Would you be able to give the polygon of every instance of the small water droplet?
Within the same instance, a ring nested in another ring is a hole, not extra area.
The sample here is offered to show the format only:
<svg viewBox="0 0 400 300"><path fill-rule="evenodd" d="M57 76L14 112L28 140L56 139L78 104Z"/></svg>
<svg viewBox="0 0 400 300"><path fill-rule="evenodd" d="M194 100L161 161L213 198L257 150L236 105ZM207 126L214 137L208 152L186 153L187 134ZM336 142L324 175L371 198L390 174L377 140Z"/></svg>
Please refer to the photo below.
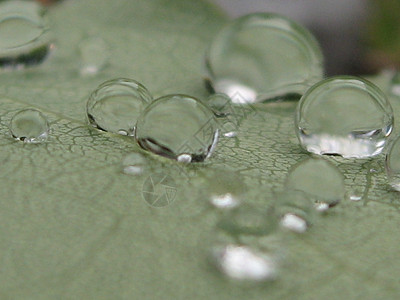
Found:
<svg viewBox="0 0 400 300"><path fill-rule="evenodd" d="M400 96L400 72L397 72L393 77L391 81L390 90L392 95L399 96Z"/></svg>
<svg viewBox="0 0 400 300"><path fill-rule="evenodd" d="M139 116L147 105L152 101L152 97L146 88L138 82L130 79L120 78L107 81L100 85L90 96L87 103L87 114L89 122L91 125L101 130L126 135L133 135L135 130L136 123Z"/></svg>
<svg viewBox="0 0 400 300"><path fill-rule="evenodd" d="M176 159L183 154L191 156L191 161L196 162L203 161L210 156L214 149L218 138L218 131L212 110L200 101L190 96L184 95L169 95L160 98L152 102L144 111L138 119L136 133L136 139L141 147L159 155L174 159Z"/></svg>
<svg viewBox="0 0 400 300"><path fill-rule="evenodd" d="M302 147L308 151L318 154L337 154L347 158L364 158L377 155L382 152L393 127L393 113L392 108L385 95L373 84L363 79L350 76L337 76L320 82L309 89L299 102L296 114L296 133Z"/></svg>
<svg viewBox="0 0 400 300"><path fill-rule="evenodd" d="M26 143L39 143L43 142L48 138L49 132L49 125L45 116L39 111L32 109L27 109L17 112L11 120L9 128L12 135L15 139L22 141Z"/></svg>
<svg viewBox="0 0 400 300"><path fill-rule="evenodd" d="M397 138L390 146L387 153L385 162L386 166L387 177L390 185L397 191L400 191L400 138Z"/></svg>
<svg viewBox="0 0 400 300"><path fill-rule="evenodd" d="M123 172L128 175L142 175L147 166L147 161L144 156L138 153L132 153L128 155L127 155L123 161L122 165L123 169Z"/></svg>
<svg viewBox="0 0 400 300"><path fill-rule="evenodd" d="M80 43L79 48L81 58L80 63L80 71L81 75L95 75L105 67L108 62L109 58L109 51L108 46L102 38L96 37L89 37Z"/></svg>
<svg viewBox="0 0 400 300"><path fill-rule="evenodd" d="M213 248L211 253L213 262L219 271L229 278L236 280L253 281L258 282L263 281L267 281L276 279L278 271L278 263L273 257L265 253L256 251L249 247L241 245L229 244L227 245Z"/></svg>
<svg viewBox="0 0 400 300"><path fill-rule="evenodd" d="M281 218L280 221L281 226L292 231L299 233L304 233L312 223L315 216L314 202L311 197L304 193L300 191L288 191L281 193L276 196L276 207L275 207L277 215Z"/></svg>
<svg viewBox="0 0 400 300"><path fill-rule="evenodd" d="M207 52L206 63L212 88L217 92L227 94L236 103L248 103L261 101L293 93L302 94L313 84L322 79L323 75L323 57L319 46L316 40L308 30L286 18L275 14L265 13L257 13L245 16L233 21L216 36ZM241 97L235 97L238 93Z"/></svg>
<svg viewBox="0 0 400 300"><path fill-rule="evenodd" d="M342 200L344 199L345 193L345 189L344 178L340 171L331 163L324 159L309 158L294 166L289 172L288 176L287 176L285 185L287 189L295 191L301 191L311 198L317 205L317 210L322 210L327 209L336 205Z"/></svg>
<svg viewBox="0 0 400 300"><path fill-rule="evenodd" d="M235 236L240 235L251 235L260 236L269 234L275 231L277 227L278 221L274 212L270 209L262 209L254 207L249 205L244 204L232 209L225 215L221 219L217 224L218 228L219 228Z"/></svg>
<svg viewBox="0 0 400 300"><path fill-rule="evenodd" d="M34 2L22 1L5 1L0 4L0 66L4 68L13 68L20 69L26 66L38 64L42 62L47 56L51 47L50 36L45 10L38 4Z"/></svg>
<svg viewBox="0 0 400 300"><path fill-rule="evenodd" d="M191 163L192 160L192 156L189 154L182 154L177 157L177 161L183 163Z"/></svg>

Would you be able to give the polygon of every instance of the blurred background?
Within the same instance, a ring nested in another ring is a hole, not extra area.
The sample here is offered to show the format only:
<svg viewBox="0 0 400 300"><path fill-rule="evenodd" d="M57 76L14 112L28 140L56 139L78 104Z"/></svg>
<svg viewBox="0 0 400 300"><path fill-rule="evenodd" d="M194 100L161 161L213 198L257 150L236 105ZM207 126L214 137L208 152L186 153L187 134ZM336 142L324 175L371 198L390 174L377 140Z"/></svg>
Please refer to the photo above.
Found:
<svg viewBox="0 0 400 300"><path fill-rule="evenodd" d="M326 60L327 75L348 74L371 74L376 73L383 69L392 69L400 67L400 0L212 0L220 6L232 17L236 17L253 12L263 11L278 13L287 16L300 23L312 31L319 41L323 49Z"/></svg>

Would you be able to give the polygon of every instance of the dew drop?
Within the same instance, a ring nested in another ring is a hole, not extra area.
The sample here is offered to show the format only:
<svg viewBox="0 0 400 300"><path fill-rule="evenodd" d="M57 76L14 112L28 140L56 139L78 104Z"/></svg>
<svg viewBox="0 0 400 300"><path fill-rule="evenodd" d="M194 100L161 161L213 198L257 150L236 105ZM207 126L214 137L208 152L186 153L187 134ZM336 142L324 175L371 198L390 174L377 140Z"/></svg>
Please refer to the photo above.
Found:
<svg viewBox="0 0 400 300"><path fill-rule="evenodd" d="M138 82L130 79L120 78L108 81L100 85L90 96L87 103L87 114L89 122L92 126L101 130L126 135L133 135L135 130L136 123L139 116L147 105L152 101L152 97L146 88Z"/></svg>
<svg viewBox="0 0 400 300"><path fill-rule="evenodd" d="M47 56L51 48L50 35L45 10L38 4L34 2L20 1L5 1L0 4L0 66L4 68L15 68L19 69L24 67L41 63Z"/></svg>
<svg viewBox="0 0 400 300"><path fill-rule="evenodd" d="M349 76L337 76L318 83L308 90L299 102L296 113L296 133L302 147L307 151L318 154L337 154L347 158L365 158L377 155L382 152L393 127L393 110L385 95L373 84L363 79Z"/></svg>
<svg viewBox="0 0 400 300"><path fill-rule="evenodd" d="M221 229L234 236L245 235L261 236L270 234L276 230L278 224L276 216L272 210L268 209L262 209L254 207L249 205L244 204L232 209L225 215L221 219L216 226Z"/></svg>
<svg viewBox="0 0 400 300"><path fill-rule="evenodd" d="M192 156L189 154L182 154L178 156L177 159L178 162L187 163L191 163L192 159Z"/></svg>
<svg viewBox="0 0 400 300"><path fill-rule="evenodd" d="M26 143L39 143L43 142L48 138L49 132L49 125L47 120L45 116L39 111L32 109L26 109L22 110L15 114L11 121L9 126L11 134L15 139L22 141Z"/></svg>
<svg viewBox="0 0 400 300"><path fill-rule="evenodd" d="M182 154L191 156L191 162L198 162L203 161L210 156L214 149L218 138L218 131L212 110L200 101L190 96L184 95L169 95L160 98L152 102L144 111L138 119L136 133L136 139L141 147L156 154L173 159L178 159Z"/></svg>
<svg viewBox="0 0 400 300"><path fill-rule="evenodd" d="M304 193L300 191L287 191L282 193L281 193L276 196L276 212L280 219L280 224L283 228L299 233L305 232L312 223L315 216L314 202L311 197Z"/></svg>
<svg viewBox="0 0 400 300"><path fill-rule="evenodd" d="M242 17L231 22L216 36L208 50L206 57L206 64L208 71L209 80L213 89L218 92L227 94L236 103L249 103L262 101L294 93L303 94L308 87L322 79L323 75L323 57L319 46L316 40L308 30L286 18L275 14L265 13L256 13Z"/></svg>
<svg viewBox="0 0 400 300"><path fill-rule="evenodd" d="M138 153L132 153L128 155L127 155L123 161L122 165L123 169L123 173L127 174L128 175L142 175L145 170L147 166L147 161L144 156Z"/></svg>
<svg viewBox="0 0 400 300"><path fill-rule="evenodd" d="M265 253L253 250L252 248L241 245L229 244L224 246L219 246L212 249L211 256L213 263L221 273L231 279L243 281L252 281L259 282L272 280L276 279L278 271L278 263L273 257Z"/></svg>
<svg viewBox="0 0 400 300"><path fill-rule="evenodd" d="M390 146L387 153L386 158L385 165L386 163L386 170L389 183L395 191L400 191L400 138L397 138Z"/></svg>
<svg viewBox="0 0 400 300"><path fill-rule="evenodd" d="M105 67L108 62L109 58L109 53L108 46L102 38L96 37L90 37L80 43L79 48L81 58L80 63L80 71L81 75L95 75Z"/></svg>
<svg viewBox="0 0 400 300"><path fill-rule="evenodd" d="M334 206L344 199L345 193L345 189L344 178L340 171L331 163L324 159L309 158L296 165L289 171L289 175L287 176L285 186L288 190L297 191L302 191L316 203L316 210L323 211Z"/></svg>

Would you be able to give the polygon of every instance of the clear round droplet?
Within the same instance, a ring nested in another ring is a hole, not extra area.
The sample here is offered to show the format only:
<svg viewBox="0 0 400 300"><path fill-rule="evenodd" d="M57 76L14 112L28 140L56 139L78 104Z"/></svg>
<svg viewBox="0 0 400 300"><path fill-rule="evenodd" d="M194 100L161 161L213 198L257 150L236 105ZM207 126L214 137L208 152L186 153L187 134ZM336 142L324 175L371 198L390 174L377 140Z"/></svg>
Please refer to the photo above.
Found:
<svg viewBox="0 0 400 300"><path fill-rule="evenodd" d="M43 142L48 138L49 132L49 126L48 122L46 118L40 111L32 109L26 109L18 112L14 116L11 120L9 127L12 136L16 139L22 141L26 143L39 143Z"/></svg>
<svg viewBox="0 0 400 300"><path fill-rule="evenodd" d="M223 274L229 278L234 280L256 282L268 281L276 279L278 272L278 262L273 256L266 253L255 250L247 246L232 244L220 246L214 247L211 251L211 259L215 267Z"/></svg>
<svg viewBox="0 0 400 300"><path fill-rule="evenodd" d="M80 71L81 75L95 75L105 67L108 62L109 58L109 48L105 41L99 37L89 37L81 42L79 45L80 58Z"/></svg>
<svg viewBox="0 0 400 300"><path fill-rule="evenodd" d="M50 36L45 10L38 4L34 2L22 1L5 1L0 4L0 66L4 68L19 68L40 63L45 59L51 47Z"/></svg>
<svg viewBox="0 0 400 300"><path fill-rule="evenodd" d="M385 165L386 163L386 170L389 183L392 188L398 191L400 191L400 138L397 138L390 146L387 153L386 158Z"/></svg>
<svg viewBox="0 0 400 300"><path fill-rule="evenodd" d="M296 133L302 147L307 151L321 155L326 154L337 154L347 158L365 158L377 155L381 153L393 128L393 111L391 106L383 92L373 84L363 79L350 76L338 76L320 82L309 89L299 102L296 113Z"/></svg>
<svg viewBox="0 0 400 300"><path fill-rule="evenodd" d="M141 175L146 170L148 163L146 159L142 154L136 153L131 153L125 157L122 163L123 173L127 174L128 175Z"/></svg>
<svg viewBox="0 0 400 300"><path fill-rule="evenodd" d="M317 41L307 29L284 17L275 14L265 13L255 13L236 19L225 27L214 39L207 52L206 63L210 84L216 92L227 94L236 103L249 103L262 101L290 94L303 94L312 85L323 78L323 57Z"/></svg>
<svg viewBox="0 0 400 300"><path fill-rule="evenodd" d="M247 235L260 236L267 235L272 233L276 230L278 222L273 210L269 209L263 209L249 205L244 204L232 209L225 214L218 223L217 226L219 228L234 236Z"/></svg>
<svg viewBox="0 0 400 300"><path fill-rule="evenodd" d="M136 131L136 139L141 147L156 154L177 160L183 154L191 156L191 162L196 162L203 161L210 156L214 149L218 138L218 131L213 112L205 105L200 101L190 96L184 95L168 95L153 101L144 111L138 119Z"/></svg>
<svg viewBox="0 0 400 300"><path fill-rule="evenodd" d="M280 225L284 228L294 232L301 233L305 232L313 222L315 215L314 202L312 198L306 194L300 191L287 191L276 195L276 213L280 219Z"/></svg>
<svg viewBox="0 0 400 300"><path fill-rule="evenodd" d="M302 191L307 196L315 202L315 208L320 211L323 211L338 204L338 203L344 199L345 195L345 190L344 177L336 166L324 159L311 158L303 161L293 167L289 172L288 176L287 176L285 185L286 189L294 191Z"/></svg>
<svg viewBox="0 0 400 300"><path fill-rule="evenodd" d="M129 79L119 78L113 80L107 81L100 85L90 96L87 103L87 114L89 122L92 126L104 131L116 133L124 135L133 135L134 133L137 120L144 109L152 100L152 97L147 89L143 85L136 81Z"/></svg>

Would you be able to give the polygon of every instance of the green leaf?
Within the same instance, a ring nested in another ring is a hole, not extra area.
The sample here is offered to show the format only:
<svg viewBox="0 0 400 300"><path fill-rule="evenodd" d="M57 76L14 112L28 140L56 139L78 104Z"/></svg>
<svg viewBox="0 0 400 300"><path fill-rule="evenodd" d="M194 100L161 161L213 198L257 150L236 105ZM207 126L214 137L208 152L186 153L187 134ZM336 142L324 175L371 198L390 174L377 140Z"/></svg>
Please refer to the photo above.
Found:
<svg viewBox="0 0 400 300"><path fill-rule="evenodd" d="M216 153L208 163L187 166L148 155L153 173L163 172L174 180L177 192L174 203L162 208L152 208L142 199L142 190L147 178L127 176L121 172L122 159L129 153L139 151L132 139L93 130L85 122L85 103L88 96L101 82L116 77L129 77L144 83L156 97L169 93L186 93L203 98L207 95L203 83L203 56L206 46L225 20L215 7L202 1L166 0L84 0L68 0L51 9L50 14L56 45L53 55L43 65L22 71L0 73L0 146L1 199L0 204L0 299L370 299L396 299L400 293L399 224L399 195L389 189L384 172L383 156L370 160L347 160L336 157L330 158L345 175L348 195L361 194L364 199L358 203L346 200L316 222L307 235L289 236L283 250L288 254L280 277L275 283L245 286L227 281L210 267L206 255L221 214L210 209L204 198L206 175L227 168L235 170L249 187L244 202L267 205L272 192L282 190L286 175L291 166L307 156L300 148L294 133L293 114L296 103L259 104L243 117L237 139L225 139L218 147ZM15 111L29 107L38 108L50 119L52 131L51 137L46 144L28 145L11 139L7 126ZM77 45L88 36L101 36L110 47L110 61L105 70L93 77L79 75L79 59ZM400 109L400 99L394 97L392 101L397 117Z"/></svg>

